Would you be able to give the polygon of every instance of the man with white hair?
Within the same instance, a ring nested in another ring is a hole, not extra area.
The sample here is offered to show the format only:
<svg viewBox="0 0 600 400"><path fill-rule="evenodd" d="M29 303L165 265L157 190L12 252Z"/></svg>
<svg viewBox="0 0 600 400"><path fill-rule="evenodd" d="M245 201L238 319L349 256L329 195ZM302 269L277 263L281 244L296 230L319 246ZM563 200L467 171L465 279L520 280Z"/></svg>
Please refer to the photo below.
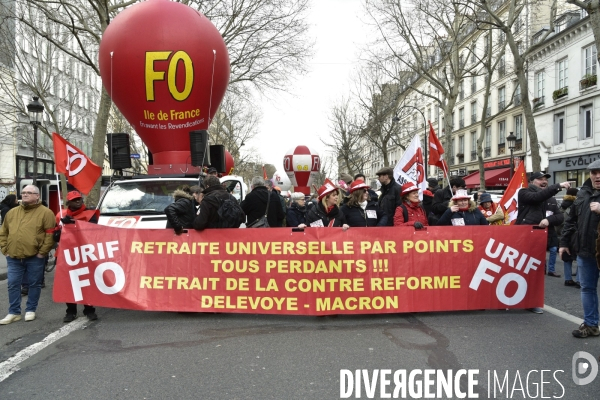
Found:
<svg viewBox="0 0 600 400"><path fill-rule="evenodd" d="M21 320L21 283L26 272L29 284L29 290L26 307L25 321L31 321L35 319L35 314L41 292L46 257L54 244L53 235L55 224L55 218L53 212L41 204L39 188L29 184L21 191L22 199L20 206L12 209L6 214L5 220L0 228L0 249L7 259L8 271L9 313L4 319L0 320L0 325L6 325Z"/></svg>

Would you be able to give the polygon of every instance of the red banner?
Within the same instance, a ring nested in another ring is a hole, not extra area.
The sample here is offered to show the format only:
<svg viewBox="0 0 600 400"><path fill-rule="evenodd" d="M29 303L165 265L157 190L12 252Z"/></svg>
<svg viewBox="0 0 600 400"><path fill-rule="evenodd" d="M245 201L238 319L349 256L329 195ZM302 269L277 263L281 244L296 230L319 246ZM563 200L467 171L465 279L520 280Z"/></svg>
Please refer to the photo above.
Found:
<svg viewBox="0 0 600 400"><path fill-rule="evenodd" d="M57 254L57 264L53 297L56 302L74 302L106 307L144 310L316 315L385 313L542 307L544 300L544 270L547 232L526 226L431 227L427 230L415 231L412 227L368 228L352 228L345 232L340 228L308 228L303 232L293 232L286 228L261 229L259 235L249 235L259 231L244 229L214 229L177 235L171 230L142 230L114 228L77 221L75 225L65 225Z"/></svg>

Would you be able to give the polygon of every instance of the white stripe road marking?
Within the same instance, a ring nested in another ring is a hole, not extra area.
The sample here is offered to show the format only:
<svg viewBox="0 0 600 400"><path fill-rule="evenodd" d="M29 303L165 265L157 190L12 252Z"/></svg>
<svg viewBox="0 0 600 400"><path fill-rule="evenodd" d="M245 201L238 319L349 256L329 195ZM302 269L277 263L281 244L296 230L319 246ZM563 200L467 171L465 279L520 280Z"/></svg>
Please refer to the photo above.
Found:
<svg viewBox="0 0 600 400"><path fill-rule="evenodd" d="M549 312L550 313L560 317L568 321L573 322L578 325L582 325L583 321L582 319L574 316L565 312L552 307L547 305L544 305L544 310Z"/></svg>
<svg viewBox="0 0 600 400"><path fill-rule="evenodd" d="M41 341L31 345L16 354L0 364L0 382L2 382L19 369L18 365L61 338L76 330L85 328L88 322L87 318L79 318L74 321L66 325L49 335Z"/></svg>
<svg viewBox="0 0 600 400"><path fill-rule="evenodd" d="M0 363L0 382L3 381L15 372L19 370L18 365L22 362L31 357L46 347L63 337L76 330L85 328L88 321L84 318L79 318L49 335L40 342L34 344L24 349L4 362ZM544 304L544 310L568 321L580 325L584 320L557 309L548 305Z"/></svg>

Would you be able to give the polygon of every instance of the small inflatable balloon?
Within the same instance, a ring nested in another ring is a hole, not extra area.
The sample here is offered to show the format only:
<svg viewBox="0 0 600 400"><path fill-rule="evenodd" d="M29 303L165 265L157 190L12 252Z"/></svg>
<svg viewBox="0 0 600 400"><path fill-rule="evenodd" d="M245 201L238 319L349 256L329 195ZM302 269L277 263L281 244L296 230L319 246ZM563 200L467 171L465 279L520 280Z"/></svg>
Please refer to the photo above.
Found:
<svg viewBox="0 0 600 400"><path fill-rule="evenodd" d="M292 186L291 182L286 173L280 171L276 171L274 174L272 179L274 183L274 185L278 186L283 191L281 192L289 191Z"/></svg>
<svg viewBox="0 0 600 400"><path fill-rule="evenodd" d="M312 151L306 146L301 145L289 150L284 157L283 163L285 172L290 180L295 192L301 192L306 195L310 195L311 187L320 170L320 158L318 154Z"/></svg>
<svg viewBox="0 0 600 400"><path fill-rule="evenodd" d="M206 130L225 94L229 79L230 67L227 48L218 30L205 16L184 4L167 0L150 0L128 7L113 19L104 33L99 50L99 64L103 85L118 108L135 129L153 155L154 165L180 164L189 166L191 162L189 132L193 130Z"/></svg>
<svg viewBox="0 0 600 400"><path fill-rule="evenodd" d="M226 172L222 175L224 176L228 175L232 175L234 171L234 161L233 157L229 151L225 150L225 168Z"/></svg>

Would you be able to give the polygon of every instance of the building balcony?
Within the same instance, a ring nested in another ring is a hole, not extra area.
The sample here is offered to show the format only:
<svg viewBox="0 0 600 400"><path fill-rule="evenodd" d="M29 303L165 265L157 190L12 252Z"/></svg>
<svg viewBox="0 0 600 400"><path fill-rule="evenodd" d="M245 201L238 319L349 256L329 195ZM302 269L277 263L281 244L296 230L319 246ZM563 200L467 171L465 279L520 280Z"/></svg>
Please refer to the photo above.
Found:
<svg viewBox="0 0 600 400"><path fill-rule="evenodd" d="M542 97L534 98L532 101L533 108L534 110L544 105L544 96L540 96Z"/></svg>
<svg viewBox="0 0 600 400"><path fill-rule="evenodd" d="M505 107L505 101L503 100L498 102L498 110L503 110Z"/></svg>
<svg viewBox="0 0 600 400"><path fill-rule="evenodd" d="M484 157L491 157L491 148L485 148L484 151Z"/></svg>
<svg viewBox="0 0 600 400"><path fill-rule="evenodd" d="M506 153L506 147L505 143L499 143L498 146L498 155L502 155Z"/></svg>
<svg viewBox="0 0 600 400"><path fill-rule="evenodd" d="M514 96L513 101L514 106L516 107L521 105L521 98L519 94L518 96Z"/></svg>
<svg viewBox="0 0 600 400"><path fill-rule="evenodd" d="M473 161L477 160L477 152L475 151L471 151L471 161Z"/></svg>
<svg viewBox="0 0 600 400"><path fill-rule="evenodd" d="M565 87L558 89L553 92L553 100L556 101L564 97L568 96L568 86L565 86Z"/></svg>
<svg viewBox="0 0 600 400"><path fill-rule="evenodd" d="M580 90L582 91L594 86L596 86L597 82L597 75L586 74L580 81Z"/></svg>

